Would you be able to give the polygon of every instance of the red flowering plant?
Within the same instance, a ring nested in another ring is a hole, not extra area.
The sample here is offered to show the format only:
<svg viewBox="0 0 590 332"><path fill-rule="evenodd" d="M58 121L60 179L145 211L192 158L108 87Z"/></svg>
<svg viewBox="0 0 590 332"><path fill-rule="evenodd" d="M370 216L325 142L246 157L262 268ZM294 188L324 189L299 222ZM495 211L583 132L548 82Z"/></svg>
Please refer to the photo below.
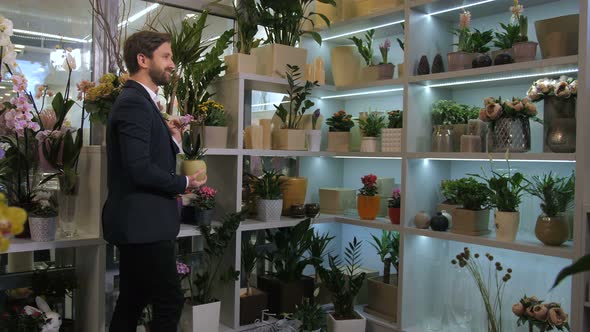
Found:
<svg viewBox="0 0 590 332"><path fill-rule="evenodd" d="M392 195L388 202L388 207L391 208L400 208L401 204L401 194L400 189L397 189L397 188L393 190Z"/></svg>
<svg viewBox="0 0 590 332"><path fill-rule="evenodd" d="M360 191L360 195L365 196L376 196L378 192L378 191L376 183L377 179L377 176L373 174L368 174L370 175L363 176L361 179L363 186L359 191Z"/></svg>
<svg viewBox="0 0 590 332"><path fill-rule="evenodd" d="M0 330L3 331L19 332L40 331L40 326L43 326L45 321L45 317L40 311L32 311L31 314L27 313L23 307L15 305L10 308L7 308L0 316Z"/></svg>
<svg viewBox="0 0 590 332"><path fill-rule="evenodd" d="M193 191L194 197L191 202L191 205L195 207L195 209L199 211L210 210L215 207L215 197L218 191L208 186L201 186L201 187Z"/></svg>

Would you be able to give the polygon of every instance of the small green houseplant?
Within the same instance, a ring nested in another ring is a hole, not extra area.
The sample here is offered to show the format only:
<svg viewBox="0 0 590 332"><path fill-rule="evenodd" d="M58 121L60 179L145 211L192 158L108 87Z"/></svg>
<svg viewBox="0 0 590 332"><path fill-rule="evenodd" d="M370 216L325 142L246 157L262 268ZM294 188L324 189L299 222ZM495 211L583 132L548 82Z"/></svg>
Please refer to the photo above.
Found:
<svg viewBox="0 0 590 332"><path fill-rule="evenodd" d="M359 126L363 135L361 145L360 152L376 152L377 148L377 139L380 135L382 130L386 125L384 121L386 117L377 113L373 112L368 115L366 119L361 118L359 121Z"/></svg>
<svg viewBox="0 0 590 332"><path fill-rule="evenodd" d="M350 130L356 125L352 119L352 115L348 114L344 110L340 110L335 113L331 117L326 120L326 124L327 124L329 128L328 137L328 146L327 150L333 152L349 152Z"/></svg>
<svg viewBox="0 0 590 332"><path fill-rule="evenodd" d="M262 221L276 221L280 219L283 203L281 190L284 183L281 178L283 174L271 168L264 169L262 175L259 177L249 174L253 188L253 192L257 199L257 217Z"/></svg>
<svg viewBox="0 0 590 332"><path fill-rule="evenodd" d="M489 221L490 213L489 209L490 203L489 199L490 193L486 184L479 182L474 177L468 177L459 179L454 181L452 186L456 196L454 198L460 206L451 211L453 224L452 223L451 232L469 235L483 235L489 233Z"/></svg>
<svg viewBox="0 0 590 332"><path fill-rule="evenodd" d="M364 40L354 36L348 39L354 43L357 48L359 53L362 57L367 67L373 66L373 51L372 46L375 30L371 29L371 30L367 31L364 36ZM366 41L366 46L365 44Z"/></svg>
<svg viewBox="0 0 590 332"><path fill-rule="evenodd" d="M245 293L242 289L240 296L240 325L245 325L254 323L259 317L261 312L266 308L268 301L268 295L264 292L251 286L252 280L252 274L258 263L260 256L255 245L248 239L243 239L241 247L241 257L242 269L241 271L246 287Z"/></svg>
<svg viewBox="0 0 590 332"><path fill-rule="evenodd" d="M380 237L371 234L373 241L371 244L375 249L383 264L383 277L368 278L367 282L368 292L368 306L364 309L370 313L373 311L379 315L388 317L391 321L397 321L397 274L392 279L390 270L392 265L397 271L399 260L399 232L387 231L383 230Z"/></svg>

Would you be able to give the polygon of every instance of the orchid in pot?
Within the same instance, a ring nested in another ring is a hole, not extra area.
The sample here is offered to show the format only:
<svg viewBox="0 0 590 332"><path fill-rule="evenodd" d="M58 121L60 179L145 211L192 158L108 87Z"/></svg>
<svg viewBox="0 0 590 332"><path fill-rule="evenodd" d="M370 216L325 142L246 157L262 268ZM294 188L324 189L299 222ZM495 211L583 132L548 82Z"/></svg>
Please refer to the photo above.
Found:
<svg viewBox="0 0 590 332"><path fill-rule="evenodd" d="M327 150L331 152L348 152L350 145L350 131L356 125L352 119L352 115L347 114L345 110L340 110L335 113L331 117L326 120L326 124L329 126L328 139L328 146Z"/></svg>
<svg viewBox="0 0 590 332"><path fill-rule="evenodd" d="M377 176L373 174L369 174L361 178L363 186L359 191L359 194L357 198L357 206L359 217L366 220L374 220L379 212L380 206L380 197L376 194L378 194L377 181Z"/></svg>
<svg viewBox="0 0 590 332"><path fill-rule="evenodd" d="M518 317L517 326L528 325L528 332L533 332L535 327L541 332L551 331L555 330L562 331L566 330L570 332L570 327L568 321L568 315L563 309L559 303L551 302L543 303L543 301L534 296L529 297L525 295L520 301L512 306L512 312Z"/></svg>

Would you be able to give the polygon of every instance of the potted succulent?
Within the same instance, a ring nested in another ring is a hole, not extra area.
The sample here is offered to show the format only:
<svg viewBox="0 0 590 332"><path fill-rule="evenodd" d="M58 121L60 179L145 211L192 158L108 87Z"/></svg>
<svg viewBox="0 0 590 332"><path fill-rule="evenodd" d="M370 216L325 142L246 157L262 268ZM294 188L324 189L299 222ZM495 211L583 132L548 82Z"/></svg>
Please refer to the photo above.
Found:
<svg viewBox="0 0 590 332"><path fill-rule="evenodd" d="M531 180L525 180L528 184L526 191L541 200L540 206L543 213L537 219L535 230L536 237L542 242L547 245L558 246L564 243L569 237L570 232L568 223L566 219L565 213L572 203L574 198L575 188L575 178L573 174L568 177L562 177L556 176L551 172L545 174L542 178L536 175L532 176Z"/></svg>
<svg viewBox="0 0 590 332"><path fill-rule="evenodd" d="M201 143L201 138L200 134L196 134L196 138L194 141L191 136L191 135L188 131L183 133L182 144L183 155L183 159L181 165L181 171L182 175L188 176L192 175L201 170L203 170L203 174L197 178L199 180L203 180L205 179L207 167L205 162L202 160L205 154L206 150L202 148Z"/></svg>
<svg viewBox="0 0 590 332"><path fill-rule="evenodd" d="M215 203L215 197L218 191L208 186L202 186L197 189L193 190L194 197L189 204L194 208L194 223L197 225L210 225L213 218Z"/></svg>
<svg viewBox="0 0 590 332"><path fill-rule="evenodd" d="M311 246L314 232L310 227L311 219L305 219L293 227L270 230L266 230L266 240L274 247L266 252L265 259L269 261L272 267L272 271L258 277L258 288L268 293L268 308L271 313L277 314L295 311L296 306L302 303L303 298L311 298L315 287L313 278L304 276L303 271L309 265L314 265L319 259L315 257L305 257Z"/></svg>
<svg viewBox="0 0 590 332"><path fill-rule="evenodd" d="M526 152L530 150L531 143L530 128L530 119L537 122L543 123L537 116L537 110L536 105L526 98L521 99L514 97L510 100L503 100L500 98L489 97L484 99L484 103L485 109L480 109L480 120L491 123L490 124L492 142L490 151L495 152Z"/></svg>
<svg viewBox="0 0 590 332"><path fill-rule="evenodd" d="M241 290L240 295L240 325L246 325L254 323L260 316L262 311L267 308L268 296L265 292L251 286L252 278L252 273L257 264L259 257L256 246L247 239L242 242L241 249L242 276L245 280L246 288Z"/></svg>
<svg viewBox="0 0 590 332"><path fill-rule="evenodd" d="M395 71L395 67L392 63L388 62L388 53L391 47L391 42L388 38L383 43L379 45L379 49L382 57L382 62L378 66L379 70L379 74L378 78L379 80L388 79L392 79Z"/></svg>
<svg viewBox="0 0 590 332"><path fill-rule="evenodd" d="M328 289L332 294L332 298L334 305L334 312L328 313L328 332L352 332L365 331L366 325L366 319L354 310L354 306L355 298L359 292L366 277L364 272L357 272L360 265L361 247L362 241L357 241L355 236L352 242L349 243L345 250L345 266L343 270L340 267L340 261L337 256L328 255L329 269L322 267L320 269L320 277Z"/></svg>
<svg viewBox="0 0 590 332"><path fill-rule="evenodd" d="M366 82L370 82L378 80L380 71L378 66L375 66L373 62L373 51L372 46L375 30L371 29L365 33L364 40L365 38L366 43L361 39L355 36L349 38L356 46L358 51L362 57L365 63L366 67L362 68L362 80Z"/></svg>
<svg viewBox="0 0 590 332"><path fill-rule="evenodd" d="M451 100L437 100L432 107L433 140L432 149L433 152L460 152L460 146L461 136L467 134L467 125L469 120L478 118L479 114L479 109L468 105L458 103Z"/></svg>
<svg viewBox="0 0 590 332"><path fill-rule="evenodd" d="M316 152L320 151L321 145L321 122L318 130L318 120L320 117L320 110L316 109L311 117L312 123L312 129L307 130L307 143L308 151Z"/></svg>
<svg viewBox="0 0 590 332"><path fill-rule="evenodd" d="M518 24L508 24L500 23L501 28L505 31L501 32L494 32L494 36L493 45L499 49L492 52L492 57L495 65L509 63L514 61L513 46L518 39L520 32L520 28ZM509 54L511 62L497 57L502 54L504 55Z"/></svg>
<svg viewBox="0 0 590 332"><path fill-rule="evenodd" d="M400 110L393 110L388 112L388 122L387 127L381 129L381 152L401 152L402 138L403 116L403 112Z"/></svg>
<svg viewBox="0 0 590 332"><path fill-rule="evenodd" d="M519 0L514 0L514 5L510 7L512 14L512 19L518 24L519 28L519 35L517 39L513 45L513 49L514 57L516 62L520 62L533 61L536 56L537 43L528 40L528 18L522 14L523 10L523 6L519 4Z"/></svg>
<svg viewBox="0 0 590 332"><path fill-rule="evenodd" d="M453 30L453 34L458 37L458 43L453 44L457 46L457 51L448 53L448 71L454 71L472 68L472 61L474 56L471 52L471 31L470 27L471 13L463 8L463 11L460 15L459 27Z"/></svg>
<svg viewBox="0 0 590 332"><path fill-rule="evenodd" d="M257 59L255 55L250 54L252 49L258 47L261 40L255 38L258 31L259 19L259 15L255 0L243 0L236 3L232 2L236 19L237 29L237 39L236 46L238 52L224 57L224 61L227 67L226 74L239 73L239 72L256 74L257 70Z"/></svg>
<svg viewBox="0 0 590 332"><path fill-rule="evenodd" d="M455 233L478 236L490 233L489 227L489 218L490 214L489 207L489 191L486 184L478 182L473 177L468 177L453 181L455 189L457 190L457 202L462 206L455 209L451 212L453 222L450 231Z"/></svg>
<svg viewBox="0 0 590 332"><path fill-rule="evenodd" d="M193 123L201 126L203 137L203 148L227 148L228 126L228 114L224 111L224 106L211 99L198 105L196 115L197 121L193 122ZM193 132L197 131L193 124Z"/></svg>
<svg viewBox="0 0 590 332"><path fill-rule="evenodd" d="M387 231L383 230L380 238L372 234L373 241L371 244L375 249L383 264L383 277L371 277L367 279L368 293L368 304L364 310L371 314L384 317L389 321L397 322L397 303L398 295L397 284L398 282L397 273L392 276L390 272L392 264L397 272L399 261L399 232Z"/></svg>
<svg viewBox="0 0 590 332"><path fill-rule="evenodd" d="M304 86L299 86L299 82L301 77L300 67L296 66L287 65L288 69L287 75L288 87L287 92L290 103L274 105L276 109L275 115L280 119L282 123L280 129L274 130L272 139L273 149L284 150L307 150L305 144L306 142L305 137L306 131L302 129L301 124L304 113L315 105L312 101L308 99L313 87L318 86L317 82L305 81Z"/></svg>
<svg viewBox="0 0 590 332"><path fill-rule="evenodd" d="M288 64L302 68L306 68L307 49L295 46L300 43L300 36L309 35L320 45L322 40L320 34L313 30L314 23L313 16L319 16L330 28L330 20L324 15L318 14L311 10L312 0L295 0L291 1L275 0L262 0L257 5L260 25L264 27L267 38L263 47L252 48L252 54L257 56L258 66L258 74L283 78ZM336 6L336 2L332 0L316 0L322 3ZM304 24L311 24L312 30L306 30Z"/></svg>
<svg viewBox="0 0 590 332"><path fill-rule="evenodd" d="M344 110L340 110L332 115L333 116L329 118L325 121L329 127L328 138L328 151L333 152L349 152L350 142L350 130L355 124L352 119L352 115L348 114Z"/></svg>
<svg viewBox="0 0 590 332"><path fill-rule="evenodd" d="M34 195L35 195L32 201L32 206L28 214L28 219L30 227L31 239L38 242L47 242L55 240L57 226L58 206L56 198L49 192L41 190L37 190Z"/></svg>
<svg viewBox="0 0 590 332"><path fill-rule="evenodd" d="M487 186L490 200L490 207L494 208L494 221L496 232L496 239L502 241L513 242L516 238L519 226L520 216L518 209L526 188L523 184L524 180L524 176L519 172L512 174L508 160L508 172L502 173L492 169L489 177L485 174L467 174L483 180L484 180Z"/></svg>
<svg viewBox="0 0 590 332"><path fill-rule="evenodd" d="M384 124L385 117L376 112L372 112L365 118L361 118L359 121L359 126L363 135L361 145L360 152L377 152L378 146L378 138L381 133L381 131L385 126L385 122Z"/></svg>
<svg viewBox="0 0 590 332"><path fill-rule="evenodd" d="M558 80L546 78L540 79L534 82L527 92L527 97L533 102L538 102L542 100L544 103L543 120L544 142L544 152L571 153L575 152L576 142L576 108L578 80L567 76L561 76Z"/></svg>
<svg viewBox="0 0 590 332"><path fill-rule="evenodd" d="M401 200L401 196L400 191L399 189L394 189L391 197L388 201L388 213L391 223L399 225L400 223Z"/></svg>
<svg viewBox="0 0 590 332"><path fill-rule="evenodd" d="M283 184L281 180L282 174L272 169L265 169L260 177L249 175L252 181L254 195L257 197L256 209L257 213L257 218L262 221L276 221L280 220L283 204L282 193L281 188Z"/></svg>
<svg viewBox="0 0 590 332"><path fill-rule="evenodd" d="M380 197L376 194L378 194L377 185L376 183L377 179L376 175L372 174L367 175L362 177L361 180L364 186L359 190L359 194L357 198L357 203L358 213L360 218L366 220L374 220L379 212L380 204Z"/></svg>

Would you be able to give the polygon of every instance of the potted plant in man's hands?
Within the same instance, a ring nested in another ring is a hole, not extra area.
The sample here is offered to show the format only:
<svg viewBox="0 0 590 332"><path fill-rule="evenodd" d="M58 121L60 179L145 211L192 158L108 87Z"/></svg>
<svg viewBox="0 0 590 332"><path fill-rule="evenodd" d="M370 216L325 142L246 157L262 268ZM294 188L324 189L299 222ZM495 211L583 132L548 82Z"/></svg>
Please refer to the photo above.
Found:
<svg viewBox="0 0 590 332"><path fill-rule="evenodd" d="M564 243L569 237L571 231L565 216L566 211L573 202L575 191L575 178L574 174L568 177L559 177L550 172L542 177L535 175L530 180L524 179L528 184L526 191L541 200L540 206L543 213L537 219L535 230L536 237L542 242L547 245L558 246Z"/></svg>
<svg viewBox="0 0 590 332"><path fill-rule="evenodd" d="M448 212L452 214L452 221L451 232L475 236L484 235L489 233L489 218L490 214L489 207L489 190L486 184L478 182L472 177L458 179L453 181L453 186L456 191L456 202L461 206Z"/></svg>
<svg viewBox="0 0 590 332"><path fill-rule="evenodd" d="M517 39L513 45L514 58L516 62L520 62L533 61L536 56L537 43L528 40L528 20L527 16L522 15L523 11L523 6L519 4L519 0L514 0L514 5L510 7L512 14L512 20L518 25L519 29L519 35Z"/></svg>
<svg viewBox="0 0 590 332"><path fill-rule="evenodd" d="M58 204L56 198L49 192L41 190L36 190L32 202L32 206L28 216L28 220L30 225L31 239L34 241L43 242L54 241L56 235L58 211Z"/></svg>
<svg viewBox="0 0 590 332"><path fill-rule="evenodd" d="M268 296L265 292L251 286L252 278L252 274L258 262L259 256L255 245L251 243L249 239L245 239L242 243L241 250L242 274L246 284L246 289L242 288L240 292L240 325L246 325L254 323L260 316L262 311L267 308Z"/></svg>
<svg viewBox="0 0 590 332"><path fill-rule="evenodd" d="M187 130L183 134L182 140L183 160L181 164L181 171L182 175L189 176L193 175L199 171L203 171L202 175L201 175L196 179L200 181L205 180L207 168L206 163L202 160L205 154L206 150L202 148L201 143L201 138L200 134L195 134L196 138L197 139L193 140L192 136Z"/></svg>
<svg viewBox="0 0 590 332"><path fill-rule="evenodd" d="M384 124L385 117L375 112L373 112L368 115L366 119L363 118L359 120L359 126L363 135L361 145L360 152L377 152L377 148L378 138L381 133L381 129L385 128L385 122Z"/></svg>
<svg viewBox="0 0 590 332"><path fill-rule="evenodd" d="M384 316L389 321L397 321L397 284L398 282L397 273L392 276L390 272L391 266L398 270L399 256L399 232L387 231L383 230L380 238L372 234L373 241L371 244L379 256L383 264L383 277L367 278L368 294L369 303L364 310L371 314L375 314L378 316Z"/></svg>
<svg viewBox="0 0 590 332"><path fill-rule="evenodd" d="M226 74L239 73L247 73L256 74L257 70L257 59L255 55L250 54L252 49L257 47L262 40L254 38L258 31L258 27L260 19L259 14L255 0L242 0L237 3L232 2L237 25L237 36L236 47L239 52L223 57L227 67Z"/></svg>
<svg viewBox="0 0 590 332"><path fill-rule="evenodd" d="M375 81L379 79L379 67L374 65L373 60L373 51L372 46L375 30L371 29L365 33L364 40L359 38L355 36L349 38L356 46L358 51L362 57L367 67L362 68L362 80L365 82L370 82Z"/></svg>
<svg viewBox="0 0 590 332"><path fill-rule="evenodd" d="M373 174L369 174L362 177L361 180L364 186L359 190L359 194L357 200L357 205L358 213L360 218L366 220L374 220L379 212L380 204L380 197L377 195L378 191L376 182L377 180L377 176Z"/></svg>
<svg viewBox="0 0 590 332"><path fill-rule="evenodd" d="M352 115L348 114L344 110L340 110L332 115L333 116L329 118L325 121L329 127L328 138L328 146L327 150L331 152L349 152L350 140L350 131L355 125L352 119Z"/></svg>
<svg viewBox="0 0 590 332"><path fill-rule="evenodd" d="M328 255L329 269L321 267L320 272L320 277L327 287L332 293L332 297L334 305L334 312L328 313L328 332L355 331L365 331L366 325L366 319L354 310L354 306L355 298L358 294L366 277L364 272L357 272L360 265L361 247L362 241L358 241L355 236L353 241L348 244L345 249L345 266L343 270L340 267L341 263L337 256Z"/></svg>
<svg viewBox="0 0 590 332"><path fill-rule="evenodd" d="M257 211L257 218L262 221L266 222L271 221L279 221L281 215L283 203L281 187L283 186L282 178L283 174L273 169L265 169L260 177L249 174L253 188L253 192L257 199L256 207Z"/></svg>

